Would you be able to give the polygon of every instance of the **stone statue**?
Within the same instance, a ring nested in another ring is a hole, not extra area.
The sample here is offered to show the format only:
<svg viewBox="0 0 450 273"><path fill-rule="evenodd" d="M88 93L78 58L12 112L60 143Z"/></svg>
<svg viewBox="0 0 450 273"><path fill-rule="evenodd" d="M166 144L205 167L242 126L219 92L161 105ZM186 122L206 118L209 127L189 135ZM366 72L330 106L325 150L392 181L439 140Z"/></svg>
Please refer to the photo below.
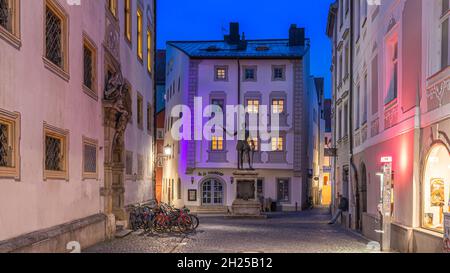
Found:
<svg viewBox="0 0 450 273"><path fill-rule="evenodd" d="M113 145L119 145L123 144L123 136L130 118L131 114L131 99L128 85L124 81L120 70L110 77L107 81L104 94L105 100L112 103L112 108L116 110L115 123L115 134L113 140Z"/></svg>

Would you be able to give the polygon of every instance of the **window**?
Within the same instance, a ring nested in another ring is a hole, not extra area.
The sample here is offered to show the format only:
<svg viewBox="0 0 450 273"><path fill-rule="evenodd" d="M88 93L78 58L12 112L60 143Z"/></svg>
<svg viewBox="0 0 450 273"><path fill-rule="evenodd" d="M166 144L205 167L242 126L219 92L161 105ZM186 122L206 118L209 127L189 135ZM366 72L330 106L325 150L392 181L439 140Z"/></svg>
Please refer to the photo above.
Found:
<svg viewBox="0 0 450 273"><path fill-rule="evenodd" d="M131 0L125 0L124 8L125 18L124 22L125 26L124 28L125 30L125 36L128 42L131 42L132 36L132 26Z"/></svg>
<svg viewBox="0 0 450 273"><path fill-rule="evenodd" d="M108 8L111 13L117 18L117 0L108 0Z"/></svg>
<svg viewBox="0 0 450 273"><path fill-rule="evenodd" d="M150 74L152 71L152 64L153 66L152 57L152 38L150 30L150 28L148 28L147 31L147 69Z"/></svg>
<svg viewBox="0 0 450 273"><path fill-rule="evenodd" d="M440 68L443 69L447 67L450 63L449 58L450 54L449 53L449 20L450 16L449 9L449 0L442 0L442 9L440 21L441 26L441 56L440 61L441 65Z"/></svg>
<svg viewBox="0 0 450 273"><path fill-rule="evenodd" d="M212 142L211 147L212 151L223 151L224 149L224 142L223 137L219 136L212 136Z"/></svg>
<svg viewBox="0 0 450 273"><path fill-rule="evenodd" d="M339 8L338 6L339 12L340 26L342 29L343 23L344 15L343 17L344 11L343 0L340 0L339 3Z"/></svg>
<svg viewBox="0 0 450 273"><path fill-rule="evenodd" d="M272 66L272 81L284 81L285 79L285 66Z"/></svg>
<svg viewBox="0 0 450 273"><path fill-rule="evenodd" d="M147 131L150 132L152 131L152 108L150 104L148 102L147 107Z"/></svg>
<svg viewBox="0 0 450 273"><path fill-rule="evenodd" d="M344 106L344 110L343 123L344 124L343 128L344 132L343 130L343 135L344 137L348 135L348 106L347 102Z"/></svg>
<svg viewBox="0 0 450 273"><path fill-rule="evenodd" d="M278 202L289 202L290 198L290 186L289 179L277 179L277 198Z"/></svg>
<svg viewBox="0 0 450 273"><path fill-rule="evenodd" d="M143 97L138 92L137 99L137 124L139 129L143 129Z"/></svg>
<svg viewBox="0 0 450 273"><path fill-rule="evenodd" d="M97 92L96 94L97 86L96 77L97 73L97 69L96 58L97 60L96 52L96 48L90 40L85 37L83 44L83 83L85 92L91 95L92 97L97 98Z"/></svg>
<svg viewBox="0 0 450 273"><path fill-rule="evenodd" d="M143 60L143 19L142 12L140 8L138 8L137 11L137 54L140 60Z"/></svg>
<svg viewBox="0 0 450 273"><path fill-rule="evenodd" d="M257 78L256 71L256 67L244 67L244 81L256 81L256 76Z"/></svg>
<svg viewBox="0 0 450 273"><path fill-rule="evenodd" d="M355 24L356 36L355 34L356 40L357 41L358 41L360 36L361 18L361 7L360 0L358 0L354 2L356 2L355 13L355 18L356 16L355 22L356 20Z"/></svg>
<svg viewBox="0 0 450 273"><path fill-rule="evenodd" d="M433 230L439 232L443 232L444 224L444 213L449 213L450 211L449 203L450 191L450 152L444 144L440 143L433 145L426 159L424 168L422 202L423 211L422 218L422 225L424 228Z"/></svg>
<svg viewBox="0 0 450 273"><path fill-rule="evenodd" d="M98 177L98 166L97 162L98 156L98 141L91 139L83 137L83 171L82 175L83 179L97 179Z"/></svg>
<svg viewBox="0 0 450 273"><path fill-rule="evenodd" d="M388 61L389 67L388 66L389 71L388 71L390 80L389 87L387 94L385 98L385 104L389 103L397 98L398 88L398 43L399 42L395 41L391 43L390 42L389 47L388 56L390 57Z"/></svg>
<svg viewBox="0 0 450 273"><path fill-rule="evenodd" d="M137 176L138 180L143 180L144 174L144 159L142 155L138 154L137 157Z"/></svg>
<svg viewBox="0 0 450 273"><path fill-rule="evenodd" d="M360 124L360 97L361 89L360 91L360 86L358 83L358 86L356 88L356 95L355 112L355 127L356 129L359 128Z"/></svg>
<svg viewBox="0 0 450 273"><path fill-rule="evenodd" d="M182 199L181 179L179 178L178 177L177 184L177 199L180 200Z"/></svg>
<svg viewBox="0 0 450 273"><path fill-rule="evenodd" d="M284 141L283 137L279 136L280 137L272 137L271 139L272 151L284 151Z"/></svg>
<svg viewBox="0 0 450 273"><path fill-rule="evenodd" d="M202 184L202 204L205 205L222 205L223 203L224 193L223 186L221 182L215 179L211 179L206 181Z"/></svg>
<svg viewBox="0 0 450 273"><path fill-rule="evenodd" d="M367 122L367 114L368 102L367 98L368 90L368 78L367 74L365 74L364 79L364 87L362 97L363 95L363 101L362 122L363 124Z"/></svg>
<svg viewBox="0 0 450 273"><path fill-rule="evenodd" d="M248 143L252 149L252 150L257 151L259 151L259 141L257 137L252 137L254 138L250 138L246 141L248 141Z"/></svg>
<svg viewBox="0 0 450 273"><path fill-rule="evenodd" d="M350 54L349 47L349 43L348 41L345 47L345 57L344 74L344 80L348 78L349 74L350 64L349 65Z"/></svg>
<svg viewBox="0 0 450 273"><path fill-rule="evenodd" d="M280 114L284 113L285 109L284 108L284 100L282 99L273 99L272 102L272 113L276 114Z"/></svg>
<svg viewBox="0 0 450 273"><path fill-rule="evenodd" d="M130 151L126 151L126 162L125 167L126 175L130 176L133 175L133 153Z"/></svg>
<svg viewBox="0 0 450 273"><path fill-rule="evenodd" d="M339 81L342 82L343 78L343 59L342 52L339 56Z"/></svg>
<svg viewBox="0 0 450 273"><path fill-rule="evenodd" d="M227 81L228 79L228 67L226 66L216 66L215 69L215 80L218 81Z"/></svg>
<svg viewBox="0 0 450 273"><path fill-rule="evenodd" d="M251 114L258 114L259 112L259 108L260 104L259 100L255 99L251 99L247 100L247 105L248 109L247 112Z"/></svg>
<svg viewBox="0 0 450 273"><path fill-rule="evenodd" d="M20 15L20 0L0 0L0 38L3 38L8 41L12 43L14 46L19 47L20 45L20 39L19 41L20 31L19 21Z"/></svg>
<svg viewBox="0 0 450 273"><path fill-rule="evenodd" d="M0 177L5 177L17 179L20 179L20 154L19 150L20 130L20 114L11 112L0 109Z"/></svg>
<svg viewBox="0 0 450 273"><path fill-rule="evenodd" d="M51 179L63 179L68 180L68 131L57 128L44 123L44 180Z"/></svg>
<svg viewBox="0 0 450 273"><path fill-rule="evenodd" d="M62 8L58 5L56 1L48 0L46 1L45 16L45 26L44 30L45 44L45 55L44 61L47 67L64 79L68 81L68 54L67 31L67 17Z"/></svg>

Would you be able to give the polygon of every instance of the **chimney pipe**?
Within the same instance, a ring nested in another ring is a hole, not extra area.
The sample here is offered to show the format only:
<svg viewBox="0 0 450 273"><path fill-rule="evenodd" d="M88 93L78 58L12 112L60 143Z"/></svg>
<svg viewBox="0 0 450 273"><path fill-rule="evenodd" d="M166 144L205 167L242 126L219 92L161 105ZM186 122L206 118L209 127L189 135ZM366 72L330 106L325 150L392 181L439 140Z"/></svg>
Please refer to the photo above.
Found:
<svg viewBox="0 0 450 273"><path fill-rule="evenodd" d="M296 24L292 24L290 27L289 32L289 46L304 46L305 44L305 29L303 28L298 28Z"/></svg>
<svg viewBox="0 0 450 273"><path fill-rule="evenodd" d="M231 44L238 44L240 41L239 27L239 23L237 22L231 22L230 25L230 34L225 36L225 41L226 41Z"/></svg>

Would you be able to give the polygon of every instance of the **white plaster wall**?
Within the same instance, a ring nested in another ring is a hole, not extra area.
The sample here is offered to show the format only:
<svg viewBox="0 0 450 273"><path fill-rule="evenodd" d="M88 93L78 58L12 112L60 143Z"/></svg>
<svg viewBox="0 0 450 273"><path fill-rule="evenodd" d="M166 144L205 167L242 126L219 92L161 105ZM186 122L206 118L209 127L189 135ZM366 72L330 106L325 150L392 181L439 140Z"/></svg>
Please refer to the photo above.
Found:
<svg viewBox="0 0 450 273"><path fill-rule="evenodd" d="M22 47L17 50L0 38L0 108L21 113L21 181L0 178L0 241L33 231L46 228L98 213L104 209L100 199L99 189L103 184L103 150L99 149L98 162L99 180L82 180L82 136L97 139L100 147L103 147L103 137L101 101L92 99L82 91L82 31L86 32L95 43L98 49L98 78L101 79L103 74L101 55L104 29L104 17L97 15L105 13L104 1L83 1L82 7L68 6L65 1L58 1L69 15L69 66L70 80L66 82L45 67L42 59L44 40L43 20L44 1L27 1L21 5L21 35ZM43 121L59 128L69 130L69 181L51 180L43 181ZM103 83L98 81L98 90L102 89Z"/></svg>

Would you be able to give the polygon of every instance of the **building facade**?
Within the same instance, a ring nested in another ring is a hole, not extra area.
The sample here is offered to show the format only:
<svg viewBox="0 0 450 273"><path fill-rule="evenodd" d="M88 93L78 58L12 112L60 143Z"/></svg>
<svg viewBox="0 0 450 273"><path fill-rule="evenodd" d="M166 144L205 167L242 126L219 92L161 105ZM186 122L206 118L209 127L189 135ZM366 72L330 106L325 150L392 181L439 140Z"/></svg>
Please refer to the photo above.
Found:
<svg viewBox="0 0 450 273"><path fill-rule="evenodd" d="M314 81L309 72L309 42L304 36L304 30L293 25L290 30L290 38L283 40L247 40L239 35L239 25L233 22L230 26L230 34L220 41L167 42L165 144L171 151L164 163L163 188L163 200L168 201L177 206L186 206L201 212L228 212L236 198L238 181L235 181L234 173L237 169L237 161L236 140L226 140L228 132L210 139L195 140L176 140L170 132L176 122L182 121L185 126L190 126L192 139L195 133L202 135L202 127L208 122L208 118L202 118L201 114L206 105L217 105L224 110L226 105L245 105L247 112L258 113L259 106L268 105L270 111L277 111L280 115L280 132L279 137L261 141L259 136L253 138L256 149L254 156L254 167L259 177L256 190L259 200L270 198L282 210L300 210L306 203L308 194L311 190L309 183L313 175L310 162L314 154L306 150L307 144L312 137L312 132L308 127L305 103L310 101L310 96L317 96ZM196 96L202 100L199 110L192 111L191 117L171 112L178 105L187 105L189 109L194 109ZM195 121L202 125L200 129L194 126ZM271 148L263 152L262 146Z"/></svg>
<svg viewBox="0 0 450 273"><path fill-rule="evenodd" d="M355 1L350 9L352 21L350 32L352 38L351 49L351 57L352 85L350 90L351 104L350 124L352 137L349 160L351 181L349 191L351 220L346 222L346 226L358 230L371 239L381 240L382 236L375 231L380 229L379 205L382 194L386 193L383 187L379 174L383 172L383 159L390 158L393 171L390 188L390 248L406 252L442 252L443 214L448 211L450 183L448 177L449 171L449 159L448 98L448 1L387 0L378 5L367 5L367 1ZM340 9L345 7L341 1L333 5L330 11L329 27L337 20L331 14L340 14ZM334 172L339 173L338 165ZM334 41L337 37L330 35Z"/></svg>
<svg viewBox="0 0 450 273"><path fill-rule="evenodd" d="M79 5L70 5L70 1L54 0L25 1L15 0L1 0L0 5L0 167L1 208L0 252L57 252L66 251L66 245L69 241L78 241L83 248L111 237L114 233L116 220L126 220L126 205L152 199L150 161L152 150L151 128L153 96L152 82L154 22L154 1L81 1ZM126 105L132 117L121 138L108 109L118 101L107 101L105 94L107 90L118 92L115 87L130 91ZM125 173L125 159L128 154L124 151L133 151L133 173ZM123 148L113 147L112 140L115 135L117 139L123 139ZM112 84L112 76L121 71L119 84Z"/></svg>

